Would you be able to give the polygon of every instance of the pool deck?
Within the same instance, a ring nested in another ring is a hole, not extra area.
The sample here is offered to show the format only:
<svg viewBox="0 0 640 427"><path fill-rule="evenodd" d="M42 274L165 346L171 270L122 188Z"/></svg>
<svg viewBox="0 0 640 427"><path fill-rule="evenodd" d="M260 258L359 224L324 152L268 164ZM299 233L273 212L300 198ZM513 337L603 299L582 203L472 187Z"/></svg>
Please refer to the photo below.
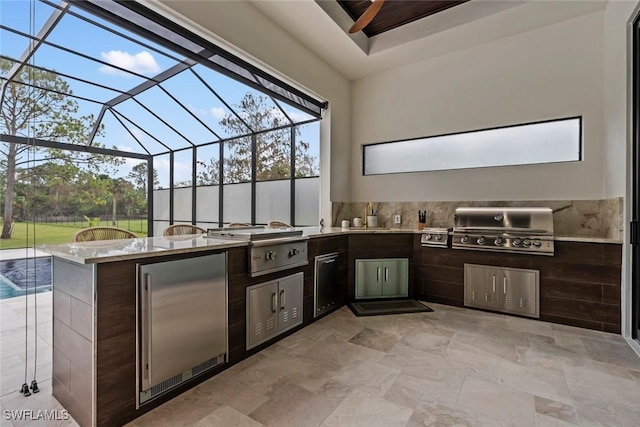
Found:
<svg viewBox="0 0 640 427"><path fill-rule="evenodd" d="M0 250L0 261L19 259L31 258L38 257L47 257L52 255L36 249L30 248L21 248L19 249L8 249Z"/></svg>

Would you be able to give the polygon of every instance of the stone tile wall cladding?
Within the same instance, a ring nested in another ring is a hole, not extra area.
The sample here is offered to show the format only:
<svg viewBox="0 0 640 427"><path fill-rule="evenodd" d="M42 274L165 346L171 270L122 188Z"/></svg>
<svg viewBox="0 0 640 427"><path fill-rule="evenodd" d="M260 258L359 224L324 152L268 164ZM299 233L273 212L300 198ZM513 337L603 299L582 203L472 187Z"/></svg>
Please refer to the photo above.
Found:
<svg viewBox="0 0 640 427"><path fill-rule="evenodd" d="M624 201L622 197L598 200L508 201L445 201L413 202L373 202L373 207L378 219L379 227L391 228L418 229L418 210L427 210L427 215L426 227L452 227L454 214L457 207L467 206L478 207L496 207L500 206L515 207L549 207L553 209L554 225L554 232L555 236L608 238L622 240L623 225ZM333 202L332 209L332 225L339 227L342 220L347 218L350 222L355 217L364 217L367 203L363 202ZM399 226L392 224L394 214L401 214L403 223Z"/></svg>

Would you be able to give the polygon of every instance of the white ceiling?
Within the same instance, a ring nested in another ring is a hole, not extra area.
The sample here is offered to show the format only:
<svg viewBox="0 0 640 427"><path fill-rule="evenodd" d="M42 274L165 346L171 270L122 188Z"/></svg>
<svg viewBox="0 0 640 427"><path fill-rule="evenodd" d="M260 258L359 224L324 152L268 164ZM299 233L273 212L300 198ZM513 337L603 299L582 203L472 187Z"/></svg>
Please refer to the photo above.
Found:
<svg viewBox="0 0 640 427"><path fill-rule="evenodd" d="M550 1L546 0L523 1L519 0L474 0L368 39L362 32L350 36L347 30L354 23L334 0L249 0L255 7L348 79L353 80L394 68L481 44L604 9L607 2L603 0Z"/></svg>

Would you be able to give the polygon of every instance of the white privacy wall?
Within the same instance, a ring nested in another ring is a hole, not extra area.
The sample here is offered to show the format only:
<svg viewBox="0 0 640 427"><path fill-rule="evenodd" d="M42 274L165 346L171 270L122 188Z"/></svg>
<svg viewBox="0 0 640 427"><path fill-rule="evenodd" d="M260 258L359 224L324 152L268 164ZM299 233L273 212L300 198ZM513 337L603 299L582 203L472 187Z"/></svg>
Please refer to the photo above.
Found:
<svg viewBox="0 0 640 427"><path fill-rule="evenodd" d="M587 15L364 78L353 83L352 110L351 201L399 201L601 199L603 195L603 11ZM514 166L374 176L362 176L362 144L442 134L572 116L584 116L584 162L554 164ZM457 28L448 31L448 36L455 40Z"/></svg>

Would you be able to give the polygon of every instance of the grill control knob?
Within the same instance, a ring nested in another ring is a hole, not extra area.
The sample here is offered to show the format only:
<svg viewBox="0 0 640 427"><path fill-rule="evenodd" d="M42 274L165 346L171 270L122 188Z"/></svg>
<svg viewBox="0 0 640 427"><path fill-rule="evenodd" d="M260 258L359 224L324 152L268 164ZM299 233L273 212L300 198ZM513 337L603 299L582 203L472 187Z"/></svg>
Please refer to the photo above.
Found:
<svg viewBox="0 0 640 427"><path fill-rule="evenodd" d="M533 246L536 247L541 247L541 241L537 239L533 241Z"/></svg>
<svg viewBox="0 0 640 427"><path fill-rule="evenodd" d="M531 241L528 239L524 239L522 243L524 247L529 247L531 245Z"/></svg>
<svg viewBox="0 0 640 427"><path fill-rule="evenodd" d="M427 239L425 240L432 240L433 236L431 234L427 234L425 238Z"/></svg>
<svg viewBox="0 0 640 427"><path fill-rule="evenodd" d="M482 236L480 236L477 240L477 244L481 245L485 243L485 238Z"/></svg>
<svg viewBox="0 0 640 427"><path fill-rule="evenodd" d="M297 247L295 247L290 250L289 255L292 257L297 255L301 252L300 251Z"/></svg>
<svg viewBox="0 0 640 427"><path fill-rule="evenodd" d="M513 245L514 247L518 247L521 246L522 242L522 240L518 238L517 238L513 240Z"/></svg>
<svg viewBox="0 0 640 427"><path fill-rule="evenodd" d="M265 258L268 260L275 260L276 258L276 252L272 251L268 251L265 255Z"/></svg>
<svg viewBox="0 0 640 427"><path fill-rule="evenodd" d="M443 236L441 235L437 235L435 236L437 241L442 241Z"/></svg>
<svg viewBox="0 0 640 427"><path fill-rule="evenodd" d="M469 237L465 235L466 236L462 236L460 242L464 244L467 243L468 243Z"/></svg>
<svg viewBox="0 0 640 427"><path fill-rule="evenodd" d="M502 237L498 237L494 240L494 244L497 246L501 246L503 243L503 239Z"/></svg>

